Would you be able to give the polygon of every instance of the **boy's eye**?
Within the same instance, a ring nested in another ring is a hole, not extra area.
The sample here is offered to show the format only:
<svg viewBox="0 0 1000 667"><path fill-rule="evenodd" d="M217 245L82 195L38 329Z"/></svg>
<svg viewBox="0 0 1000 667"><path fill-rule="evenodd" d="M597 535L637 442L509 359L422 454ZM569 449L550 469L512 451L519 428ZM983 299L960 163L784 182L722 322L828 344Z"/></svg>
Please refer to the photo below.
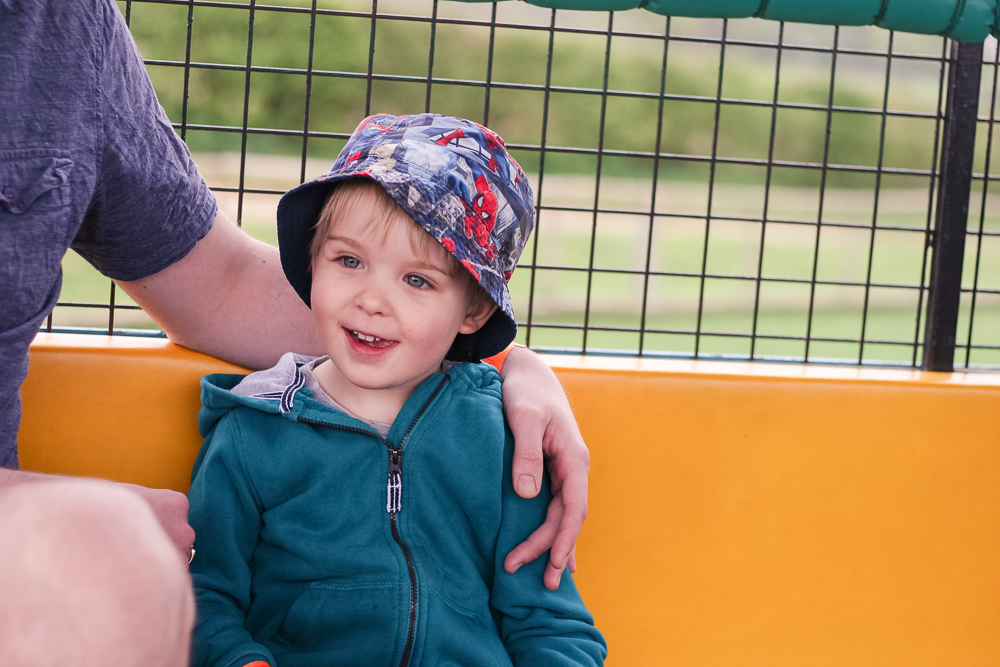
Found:
<svg viewBox="0 0 1000 667"><path fill-rule="evenodd" d="M359 259L355 257L349 256L342 256L339 260L345 268L352 269L360 267L361 263Z"/></svg>
<svg viewBox="0 0 1000 667"><path fill-rule="evenodd" d="M408 285L414 288L421 288L425 287L429 284L426 279L418 275L410 274L405 277L404 280Z"/></svg>

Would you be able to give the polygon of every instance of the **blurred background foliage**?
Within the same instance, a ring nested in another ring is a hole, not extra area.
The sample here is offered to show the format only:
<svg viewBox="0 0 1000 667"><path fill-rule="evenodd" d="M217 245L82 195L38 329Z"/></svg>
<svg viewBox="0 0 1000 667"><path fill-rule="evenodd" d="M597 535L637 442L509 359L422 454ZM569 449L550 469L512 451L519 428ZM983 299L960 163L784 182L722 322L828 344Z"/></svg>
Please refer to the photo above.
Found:
<svg viewBox="0 0 1000 667"><path fill-rule="evenodd" d="M316 21L310 131L348 134L364 115L371 31L369 17L320 15ZM702 156L711 155L720 58L719 45L684 40L671 42L663 83L666 93L691 97L664 103L662 152ZM598 147L606 40L602 35L556 33L550 83L555 88L587 89L599 94L552 92L548 117L548 146ZM752 102L721 105L717 155L729 157L767 157L777 51L772 47L730 46L726 52L721 97ZM194 7L189 58L194 63L224 63L240 68L246 64L249 11L244 7ZM310 14L259 10L254 13L253 66L306 70L309 56ZM188 124L242 127L245 72L194 67L189 76ZM249 126L301 131L305 112L306 78L303 74L254 72L250 86ZM377 25L373 72L418 79L427 77L431 26L424 21L380 19ZM434 41L434 77L459 81L485 81L489 65L489 27L439 24ZM545 85L549 35L545 30L496 29L491 81L503 84ZM187 6L143 4L131 12L131 28L145 59L185 62ZM615 37L607 74L609 90L657 94L661 87L663 40ZM609 96L605 112L604 147L611 150L652 152L656 137L657 99ZM823 160L827 121L826 109L782 109L777 113L773 151L776 160L819 163ZM488 121L511 144L540 144L543 92L493 87ZM879 114L838 111L831 117L829 163L877 165L882 123ZM825 107L830 97L829 65L830 55L784 49L778 100ZM833 95L834 106L880 111L885 100L885 61L841 54ZM884 128L884 163L891 167L931 169L933 140L913 141L915 134L933 137L934 119L890 117ZM937 64L898 60L893 70L891 108L934 114L938 101ZM403 113L423 112L427 98L424 81L375 81L370 110ZM430 110L482 120L484 116L484 86L434 84ZM176 123L182 120L184 79L182 67L150 66L150 74L167 113ZM240 134L193 130L185 136L194 153L240 150ZM302 151L299 136L252 135L249 152L296 155ZM570 154L549 153L546 168L550 173L592 173L595 160ZM779 168L771 181L780 185L817 185L817 171ZM609 159L605 174L637 177L648 172L648 160ZM661 166L676 178L703 178L703 171L689 160L668 160ZM828 184L835 187L871 187L870 177L836 171ZM665 19L644 12L617 22L644 21L641 31L663 34ZM341 144L335 141L312 140L309 155L333 159ZM745 182L747 171L732 167L716 174L721 182ZM322 0L320 9L358 10L371 4ZM757 21L757 28L773 41L778 24ZM442 2L459 14L476 6ZM674 18L674 26L694 25ZM607 22L607 13L594 13Z"/></svg>

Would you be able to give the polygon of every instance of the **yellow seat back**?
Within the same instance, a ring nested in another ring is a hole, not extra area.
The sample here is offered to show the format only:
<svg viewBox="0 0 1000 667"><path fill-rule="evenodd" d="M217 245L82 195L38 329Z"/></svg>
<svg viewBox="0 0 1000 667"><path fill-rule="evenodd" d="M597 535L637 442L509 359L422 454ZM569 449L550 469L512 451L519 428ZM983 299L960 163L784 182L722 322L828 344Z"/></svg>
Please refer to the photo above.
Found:
<svg viewBox="0 0 1000 667"><path fill-rule="evenodd" d="M19 438L19 457L22 468L60 474L98 477L187 492L190 480L190 472L202 441L197 431L197 413L200 406L199 380L203 375L216 372L245 373L246 370L159 339L62 334L39 334L32 346L29 373L22 389L24 412Z"/></svg>
<svg viewBox="0 0 1000 667"><path fill-rule="evenodd" d="M590 514L578 544L577 582L610 646L609 666L983 666L1000 664L1000 374L940 374L848 368L549 356L571 399L592 456ZM35 343L24 398L20 461L26 469L100 477L184 490L200 443L196 427L200 376L212 372L240 372L235 367L159 340L42 334Z"/></svg>

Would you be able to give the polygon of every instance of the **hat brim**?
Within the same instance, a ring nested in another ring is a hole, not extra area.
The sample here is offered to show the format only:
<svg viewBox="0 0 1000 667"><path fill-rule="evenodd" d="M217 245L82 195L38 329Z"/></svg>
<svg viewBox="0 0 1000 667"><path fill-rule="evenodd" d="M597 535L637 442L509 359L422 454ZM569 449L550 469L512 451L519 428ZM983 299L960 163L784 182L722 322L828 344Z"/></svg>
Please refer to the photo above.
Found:
<svg viewBox="0 0 1000 667"><path fill-rule="evenodd" d="M277 230L279 252L282 268L289 283L307 306L311 307L312 260L310 250L315 233L315 227L327 197L334 186L345 178L337 178L327 181L306 183L287 192L279 202L277 210Z"/></svg>

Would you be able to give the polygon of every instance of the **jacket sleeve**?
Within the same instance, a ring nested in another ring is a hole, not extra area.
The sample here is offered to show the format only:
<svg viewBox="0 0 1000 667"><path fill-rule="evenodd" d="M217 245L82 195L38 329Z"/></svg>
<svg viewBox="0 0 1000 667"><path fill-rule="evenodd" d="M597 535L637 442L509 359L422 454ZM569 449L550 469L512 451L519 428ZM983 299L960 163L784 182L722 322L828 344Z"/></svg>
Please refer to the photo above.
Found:
<svg viewBox="0 0 1000 667"><path fill-rule="evenodd" d="M506 555L533 532L544 521L551 496L547 475L543 479L541 491L534 499L524 499L516 494L510 477L513 452L513 438L508 429L505 443L504 458L501 526L497 542L494 579L491 594L491 605L505 647L516 667L601 666L608 652L603 636L594 626L593 618L584 605L568 570L564 572L558 591L550 591L543 585L543 574L547 563L548 551L532 562L524 565L514 574L508 574L502 566Z"/></svg>
<svg viewBox="0 0 1000 667"><path fill-rule="evenodd" d="M262 506L256 493L240 452L241 439L237 417L230 412L208 433L194 468L189 496L190 506L190 522L196 533L196 556L190 565L197 603L197 617L192 646L192 667L242 667L256 660L275 666L275 659L265 647L254 642L245 625L251 591L251 571L249 563L260 534Z"/></svg>

